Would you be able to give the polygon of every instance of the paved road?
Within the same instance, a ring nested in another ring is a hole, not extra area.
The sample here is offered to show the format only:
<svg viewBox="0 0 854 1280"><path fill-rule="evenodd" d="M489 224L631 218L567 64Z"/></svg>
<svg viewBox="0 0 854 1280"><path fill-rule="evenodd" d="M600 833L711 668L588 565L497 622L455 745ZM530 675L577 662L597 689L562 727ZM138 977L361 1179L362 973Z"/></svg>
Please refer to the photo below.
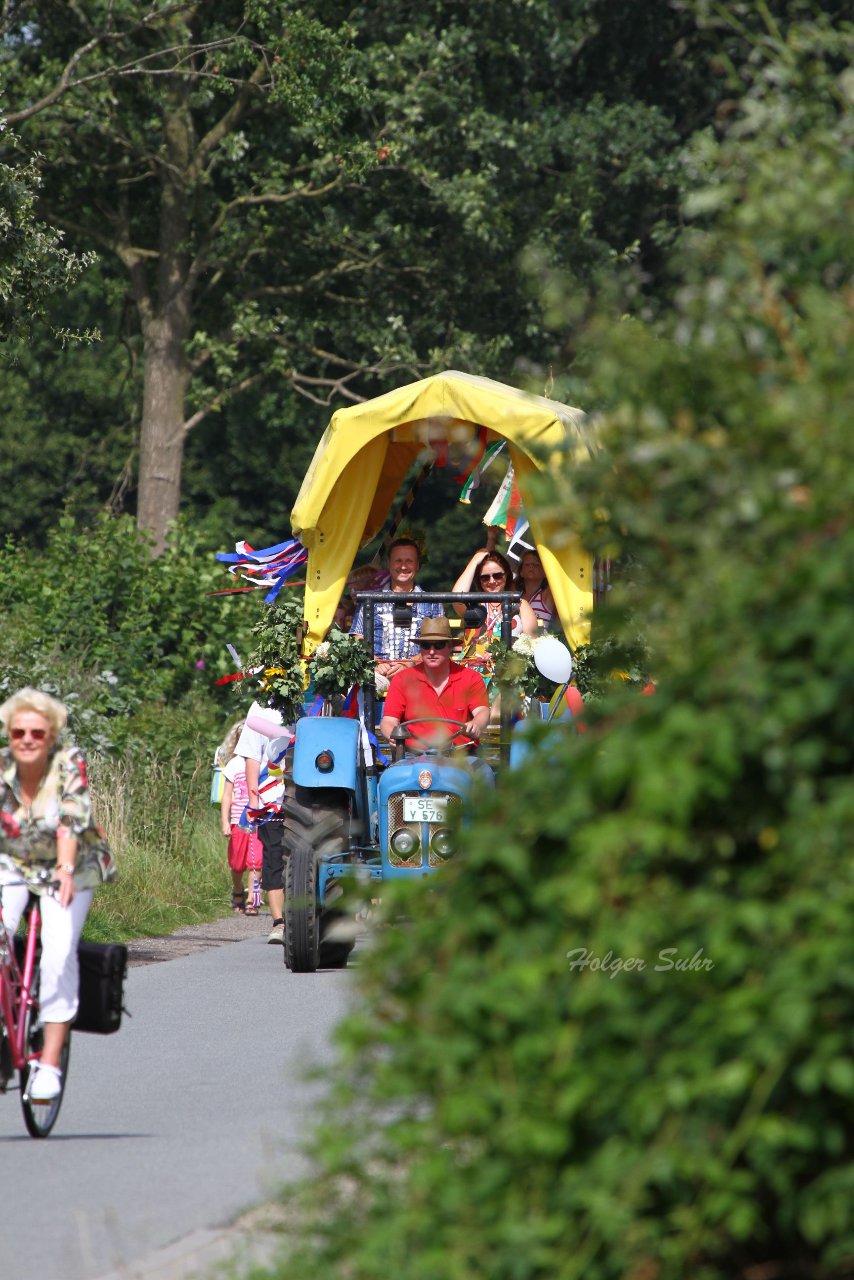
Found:
<svg viewBox="0 0 854 1280"><path fill-rule="evenodd" d="M203 1241L306 1168L297 1148L304 1122L311 1117L318 1086L303 1079L305 1066L330 1059L330 1030L345 1010L351 985L346 971L293 976L283 967L281 948L266 945L263 916L258 936L169 961L130 969L125 1001L132 1014L117 1035L105 1038L79 1034L74 1038L68 1087L56 1129L45 1142L27 1136L17 1094L0 1095L0 1267L4 1280L97 1280L108 1275L165 1277L181 1273L154 1259L182 1253L181 1242Z"/></svg>

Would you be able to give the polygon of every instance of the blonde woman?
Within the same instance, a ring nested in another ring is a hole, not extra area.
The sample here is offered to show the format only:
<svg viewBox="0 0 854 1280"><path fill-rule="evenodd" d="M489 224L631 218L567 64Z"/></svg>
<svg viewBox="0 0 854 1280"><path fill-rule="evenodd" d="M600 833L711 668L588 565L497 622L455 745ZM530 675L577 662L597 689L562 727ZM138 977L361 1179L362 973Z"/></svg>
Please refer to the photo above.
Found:
<svg viewBox="0 0 854 1280"><path fill-rule="evenodd" d="M42 1056L27 1085L30 1102L51 1103L61 1092L61 1057L71 1024L77 1013L79 977L77 947L95 887L113 874L112 863L95 835L85 758L77 746L60 744L59 738L67 723L67 707L51 695L31 688L22 688L0 706L0 720L10 745L0 751L0 846L13 860L53 870L57 896L42 895L42 948L40 988L41 1013L45 1027ZM8 873L0 873L0 891L5 925L12 936L27 905L29 889Z"/></svg>

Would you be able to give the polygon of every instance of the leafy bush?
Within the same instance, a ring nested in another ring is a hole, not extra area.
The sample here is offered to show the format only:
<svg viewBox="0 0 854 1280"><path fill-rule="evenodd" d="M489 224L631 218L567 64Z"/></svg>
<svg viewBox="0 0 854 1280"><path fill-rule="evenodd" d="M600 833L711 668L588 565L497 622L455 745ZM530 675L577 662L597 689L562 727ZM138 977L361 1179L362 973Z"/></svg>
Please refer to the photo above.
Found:
<svg viewBox="0 0 854 1280"><path fill-rule="evenodd" d="M231 662L225 646L228 640L245 649L243 639L251 621L243 600L209 595L224 582L211 554L187 528L176 528L166 553L155 561L130 517L113 518L103 515L92 529L78 524L69 516L62 517L41 552L9 539L0 553L0 687L3 696L24 684L42 687L66 700L72 712L71 728L82 744L102 750L121 747L131 736L146 736L155 729L162 742L183 734L191 717L205 719L215 740L221 719L211 677L226 673Z"/></svg>
<svg viewBox="0 0 854 1280"><path fill-rule="evenodd" d="M589 707L587 733L560 738L542 725L539 750L476 811L463 856L430 884L383 891L389 907L407 914L408 927L383 930L359 966L365 1006L344 1025L334 1091L314 1148L319 1172L305 1193L302 1242L276 1275L408 1276L409 1280L683 1280L850 1275L854 1269L851 1014L854 999L851 690L854 661L854 434L851 430L854 230L854 107L851 31L827 32L818 23L792 29L770 63L757 52L753 79L722 143L706 137L689 160L706 180L677 266L684 281L672 319L650 331L635 320L592 329L585 403L601 405L602 453L543 484L543 500L575 521L594 551L635 562L639 572L613 594L614 636L629 644L624 616L643 618L656 695L611 683Z"/></svg>
<svg viewBox="0 0 854 1280"><path fill-rule="evenodd" d="M300 657L303 633L303 604L284 592L276 601L265 607L252 628L254 644L249 661L249 669L259 675L261 695L268 705L281 712L285 722L293 722L302 711L306 680Z"/></svg>
<svg viewBox="0 0 854 1280"><path fill-rule="evenodd" d="M230 709L227 695L213 688L212 678L230 667L226 639L243 649L253 614L244 600L210 596L224 581L209 549L185 528L176 530L167 553L155 561L129 518L102 517L92 529L63 516L41 552L9 539L0 554L0 697L24 685L35 685L63 699L70 709L70 731L89 753L95 815L106 831L117 860L119 879L96 896L86 936L125 938L166 931L190 920L216 917L227 900L228 873L217 813L209 804L210 761Z"/></svg>
<svg viewBox="0 0 854 1280"><path fill-rule="evenodd" d="M322 697L330 699L346 695L354 685L373 689L375 685L375 665L373 657L362 639L343 633L338 627L332 626L325 640L316 647L310 667L310 672L314 688Z"/></svg>

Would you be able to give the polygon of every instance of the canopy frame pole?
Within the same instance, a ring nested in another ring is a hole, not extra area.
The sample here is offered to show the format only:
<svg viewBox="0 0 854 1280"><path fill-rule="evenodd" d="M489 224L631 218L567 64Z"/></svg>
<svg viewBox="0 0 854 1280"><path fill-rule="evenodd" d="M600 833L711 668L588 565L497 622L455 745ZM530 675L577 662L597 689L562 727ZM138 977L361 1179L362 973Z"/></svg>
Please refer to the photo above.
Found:
<svg viewBox="0 0 854 1280"><path fill-rule="evenodd" d="M509 648L512 643L512 622L521 598L520 592L461 592L457 593L420 591L413 593L387 591L357 592L352 599L364 609L364 642L368 647L370 654L374 653L374 603L411 604L439 603L444 605L501 603L502 608L501 631L502 642ZM509 735L511 720L509 709L502 706L500 720L500 751L503 766L509 765L510 753ZM376 732L375 717L376 698L373 689L365 688L364 693L364 711L366 724L372 732Z"/></svg>

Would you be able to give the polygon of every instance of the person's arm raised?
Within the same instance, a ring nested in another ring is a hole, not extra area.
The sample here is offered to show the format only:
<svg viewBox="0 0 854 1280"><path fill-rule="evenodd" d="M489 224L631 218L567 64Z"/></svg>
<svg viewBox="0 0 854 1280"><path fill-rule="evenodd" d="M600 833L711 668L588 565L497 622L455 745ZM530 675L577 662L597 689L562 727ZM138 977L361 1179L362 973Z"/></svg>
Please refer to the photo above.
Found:
<svg viewBox="0 0 854 1280"><path fill-rule="evenodd" d="M469 592L478 588L473 586L476 567L488 553L487 548L481 548L473 554L465 568L456 581L452 589L453 592ZM453 604L452 607L459 617L464 615L466 606L461 604Z"/></svg>

